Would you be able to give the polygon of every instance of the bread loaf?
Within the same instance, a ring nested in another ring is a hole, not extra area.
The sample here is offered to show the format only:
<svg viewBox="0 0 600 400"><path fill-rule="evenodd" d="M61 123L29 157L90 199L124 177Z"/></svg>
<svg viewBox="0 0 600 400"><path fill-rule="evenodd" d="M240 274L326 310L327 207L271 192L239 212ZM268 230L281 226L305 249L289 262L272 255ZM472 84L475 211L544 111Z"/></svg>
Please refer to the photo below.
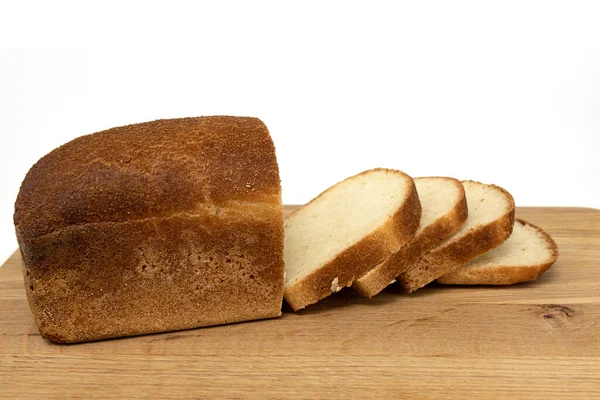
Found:
<svg viewBox="0 0 600 400"><path fill-rule="evenodd" d="M236 117L201 117L157 121L115 128L78 138L52 151L33 166L24 180L15 205L14 223L24 263L25 286L30 306L42 336L55 342L76 342L183 329L280 316L283 288L283 217L280 183L274 145L264 124L259 119Z"/></svg>

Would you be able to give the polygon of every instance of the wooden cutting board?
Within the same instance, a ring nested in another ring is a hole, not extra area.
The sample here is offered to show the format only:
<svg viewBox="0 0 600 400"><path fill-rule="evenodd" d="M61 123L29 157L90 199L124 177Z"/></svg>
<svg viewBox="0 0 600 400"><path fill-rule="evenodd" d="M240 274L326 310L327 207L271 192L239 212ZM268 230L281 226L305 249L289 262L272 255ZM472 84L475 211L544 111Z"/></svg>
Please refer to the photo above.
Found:
<svg viewBox="0 0 600 400"><path fill-rule="evenodd" d="M56 345L40 338L27 304L23 287L19 252L15 253L0 270L0 396L8 398L30 397L173 398L256 397L263 398L431 398L600 398L600 210L579 208L518 208L517 215L546 229L558 243L561 255L556 264L536 282L507 287L449 287L433 284L408 296L392 286L370 301L347 289L296 314L286 309L282 317L278 319L75 345Z"/></svg>

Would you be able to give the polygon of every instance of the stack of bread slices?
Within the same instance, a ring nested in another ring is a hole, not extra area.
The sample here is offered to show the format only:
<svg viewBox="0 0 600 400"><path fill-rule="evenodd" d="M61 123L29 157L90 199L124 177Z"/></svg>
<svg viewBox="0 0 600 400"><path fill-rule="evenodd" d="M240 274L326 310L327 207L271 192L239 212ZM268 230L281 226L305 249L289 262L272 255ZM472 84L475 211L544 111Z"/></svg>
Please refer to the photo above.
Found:
<svg viewBox="0 0 600 400"><path fill-rule="evenodd" d="M510 193L498 186L471 181L461 181L446 177L426 177L413 179L401 171L386 169L373 169L351 177L333 186L307 204L295 210L285 221L285 243L284 247L285 275L284 298L295 311L316 302L345 287L351 286L364 296L371 298L395 281L410 293L434 281L444 284L473 285L505 285L534 280L554 263L558 256L558 248L550 236L533 224L515 218L515 203Z"/></svg>

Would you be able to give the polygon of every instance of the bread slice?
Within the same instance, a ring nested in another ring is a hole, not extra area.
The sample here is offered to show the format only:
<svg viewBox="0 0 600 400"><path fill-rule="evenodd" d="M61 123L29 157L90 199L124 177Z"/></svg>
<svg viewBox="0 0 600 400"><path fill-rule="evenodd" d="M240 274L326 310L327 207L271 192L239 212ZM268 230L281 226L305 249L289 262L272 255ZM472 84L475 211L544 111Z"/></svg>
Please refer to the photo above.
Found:
<svg viewBox="0 0 600 400"><path fill-rule="evenodd" d="M428 251L454 232L466 221L468 213L465 192L460 181L453 178L441 177L424 177L414 179L422 209L420 224L415 236L398 251L387 260L378 265L356 281L353 286L361 295L370 298L377 294L387 286L402 272L407 268L413 265Z"/></svg>
<svg viewBox="0 0 600 400"><path fill-rule="evenodd" d="M415 265L398 276L397 281L410 293L465 264L473 259L502 244L510 235L513 230L515 206L513 198L508 192L497 186L471 181L463 181L468 207L468 217L465 223L450 237L441 244L424 255Z"/></svg>
<svg viewBox="0 0 600 400"><path fill-rule="evenodd" d="M284 241L285 276L284 297L293 310L299 310L351 284L370 269L388 258L413 236L419 225L421 208L414 182L409 176L399 171L386 169L373 169L353 176L333 186L286 218L284 226L285 233Z"/></svg>
<svg viewBox="0 0 600 400"><path fill-rule="evenodd" d="M528 281L533 281L552 266L559 256L558 247L552 238L540 228L523 220L517 219L514 226L512 234L503 244L450 273L438 278L437 282L444 284L469 285L508 285Z"/></svg>

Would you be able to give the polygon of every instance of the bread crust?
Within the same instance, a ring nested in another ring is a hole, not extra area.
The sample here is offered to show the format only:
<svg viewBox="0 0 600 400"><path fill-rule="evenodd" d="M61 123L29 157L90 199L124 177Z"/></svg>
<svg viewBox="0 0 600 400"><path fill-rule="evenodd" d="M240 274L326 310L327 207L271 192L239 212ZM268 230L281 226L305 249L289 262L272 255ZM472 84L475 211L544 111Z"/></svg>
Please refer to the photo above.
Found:
<svg viewBox="0 0 600 400"><path fill-rule="evenodd" d="M259 119L238 117L201 117L157 121L117 128L81 137L58 148L40 160L26 176L15 206L15 226L24 264L24 282L29 303L42 336L55 342L68 343L183 329L280 316L283 290L283 212L275 149L267 129Z"/></svg>
<svg viewBox="0 0 600 400"><path fill-rule="evenodd" d="M459 239L441 245L431 250L416 262L413 267L400 274L396 280L409 294L453 270L503 243L512 233L515 217L515 206L513 196L501 187L494 185L488 185L504 193L509 202L508 211L491 223L473 229L466 235ZM478 183L473 181L462 181Z"/></svg>
<svg viewBox="0 0 600 400"><path fill-rule="evenodd" d="M435 281L442 284L463 285L510 285L523 282L536 280L539 276L550 268L559 257L559 251L556 243L549 234L537 226L521 219L516 220L522 224L529 226L538 231L543 237L545 241L552 251L550 259L545 262L538 264L515 266L507 266L499 265L490 267L468 268L459 268L454 271L439 278Z"/></svg>
<svg viewBox="0 0 600 400"><path fill-rule="evenodd" d="M383 225L353 245L343 251L325 265L286 287L284 291L284 298L295 312L332 294L332 282L337 278L336 286L340 289L349 286L375 265L382 262L394 253L403 245L412 238L418 227L421 214L421 207L414 181L407 175L397 170L385 170L405 175L410 181L403 203L390 219ZM364 174L383 169L379 168L374 170L365 171L348 179ZM318 198L332 189L335 185L318 195ZM303 207L301 206L286 218L290 217ZM316 198L304 206L309 206Z"/></svg>
<svg viewBox="0 0 600 400"><path fill-rule="evenodd" d="M183 212L195 214L198 209L220 207L223 203L244 202L270 202L281 196L279 174L274 152L274 146L266 127L258 118L216 116L162 120L118 127L77 138L59 147L42 158L30 169L23 182L15 204L14 223L22 237L41 236L68 226L92 223L119 222L169 216Z"/></svg>
<svg viewBox="0 0 600 400"><path fill-rule="evenodd" d="M371 298L380 292L386 287L400 274L416 262L428 251L454 232L466 221L468 214L467 203L463 186L457 179L445 177L434 177L446 180L459 189L459 196L456 203L449 212L443 215L411 239L387 260L373 268L355 282L352 287L365 297Z"/></svg>

